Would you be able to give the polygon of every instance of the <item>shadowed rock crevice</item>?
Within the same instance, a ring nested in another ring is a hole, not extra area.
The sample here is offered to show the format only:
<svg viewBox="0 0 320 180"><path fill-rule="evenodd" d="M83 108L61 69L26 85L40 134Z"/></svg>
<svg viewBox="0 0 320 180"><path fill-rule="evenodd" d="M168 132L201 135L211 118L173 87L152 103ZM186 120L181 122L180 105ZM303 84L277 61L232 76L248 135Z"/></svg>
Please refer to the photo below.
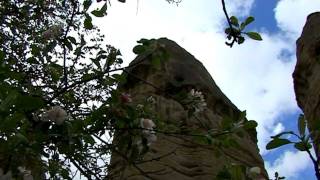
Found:
<svg viewBox="0 0 320 180"><path fill-rule="evenodd" d="M239 118L240 112L234 104L223 94L201 62L173 41L163 38L157 40L166 51L170 54L169 59L161 61L161 65L157 68L152 65L152 54L148 53L140 55L130 63L131 67L126 69L127 76L127 80L125 84L121 85L120 89L125 92L130 93L134 102L141 102L151 95L155 98L154 111L161 121L168 125L173 124L177 126L181 132L192 132L194 131L205 132L210 129L219 129L225 116L235 120ZM112 179L128 179L133 180L137 179L180 180L212 180L223 167L225 165L230 165L233 163L244 165L249 168L257 166L261 168L263 172L263 177L268 178L264 168L264 164L259 152L257 145L256 130L251 130L250 132L244 131L242 137L234 135L233 137L240 147L235 148L219 148L214 145L205 145L194 141L194 137L184 136L176 136L157 133L157 141L150 146L150 151L143 156L143 161L168 154L162 158L148 162L135 165L137 166L130 165L120 156L113 152L111 160L111 164L114 168L108 173L112 174ZM189 116L187 111L181 103L174 96L179 92L184 91L188 92L193 88L203 93L207 105L206 109L195 116ZM142 176L139 169L143 169L147 174L147 176ZM117 141L118 137L114 139Z"/></svg>

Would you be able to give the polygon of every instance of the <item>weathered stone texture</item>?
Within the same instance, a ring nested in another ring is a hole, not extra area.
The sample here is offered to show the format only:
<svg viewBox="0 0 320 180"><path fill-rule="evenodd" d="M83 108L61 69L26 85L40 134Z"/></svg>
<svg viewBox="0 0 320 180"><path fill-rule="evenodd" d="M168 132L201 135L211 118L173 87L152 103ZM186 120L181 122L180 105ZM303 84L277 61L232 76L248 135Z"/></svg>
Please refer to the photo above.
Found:
<svg viewBox="0 0 320 180"><path fill-rule="evenodd" d="M138 56L131 64L139 63L139 65L127 69L128 73L127 83L120 88L132 95L134 102L139 102L151 95L156 98L155 111L160 119L169 124L177 124L180 128L184 128L188 130L199 130L204 132L207 130L200 124L204 124L209 128L217 128L225 115L235 119L238 118L240 112L236 107L221 91L215 83L203 65L190 54L174 42L164 38L158 40L165 48L169 52L170 56L168 60L162 63L160 69L153 68L150 62L150 54ZM249 167L258 166L262 169L265 179L267 177L263 162L257 146L256 131L249 132L245 132L244 137L235 137L241 147L224 149L220 156L214 156L217 148L212 145L201 145L193 141L192 137L177 137L157 133L158 140L151 145L150 151L145 155L144 160L155 158L171 152L173 153L158 160L153 161L141 164L137 166L147 172L152 179L165 180L212 180L225 164L238 163ZM183 106L169 95L179 91L184 88L189 89L193 88L199 90L204 94L207 105L207 109L196 117L189 117ZM113 179L127 179L134 180L149 179L142 176L136 167L128 166L118 173L114 173L116 170L111 171L110 174L114 174ZM111 164L117 164L118 169L122 166L127 165L125 161L114 153L112 156ZM151 85L157 86L156 88Z"/></svg>
<svg viewBox="0 0 320 180"><path fill-rule="evenodd" d="M293 74L294 82L294 86L298 105L303 111L308 122L308 127L310 131L314 133L315 146L318 159L320 156L320 151L319 147L320 138L319 134L314 131L320 124L320 13L316 12L308 16L307 21L304 27L300 38L296 41L297 47L297 63Z"/></svg>

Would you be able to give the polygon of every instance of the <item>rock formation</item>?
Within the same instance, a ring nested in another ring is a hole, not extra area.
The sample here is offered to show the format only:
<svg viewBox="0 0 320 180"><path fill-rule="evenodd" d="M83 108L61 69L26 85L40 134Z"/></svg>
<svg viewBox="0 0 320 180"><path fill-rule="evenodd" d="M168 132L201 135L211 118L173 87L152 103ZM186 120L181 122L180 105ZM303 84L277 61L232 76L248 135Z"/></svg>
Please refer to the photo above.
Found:
<svg viewBox="0 0 320 180"><path fill-rule="evenodd" d="M140 102L150 96L155 97L154 111L161 121L169 126L173 124L180 129L180 132L207 132L208 129L219 129L225 116L234 120L239 119L240 112L236 107L220 90L202 64L193 56L174 42L164 38L162 38L156 41L170 54L169 59L161 62L159 68L154 68L151 62L152 53L145 53L139 56L130 64L132 67L126 70L128 74L126 83L121 86L122 91L130 93L134 102ZM216 175L222 170L224 165L239 164L249 167L260 167L262 171L261 175L262 179L268 179L267 174L264 167L264 163L259 153L257 145L256 130L243 131L243 136L233 135L233 137L239 146L235 147L221 147L214 143L210 144L202 144L194 140L194 137L161 133L157 133L157 141L151 144L148 153L142 156L144 163L140 163L130 166L126 160L115 152L112 153L111 164L112 168L109 173L112 179L124 179L137 180L146 179L169 180L210 180L215 179ZM183 104L174 98L176 94L182 91L189 92L192 88L203 93L207 105L205 110L194 116L190 116ZM116 142L120 135L118 133L114 141Z"/></svg>
<svg viewBox="0 0 320 180"><path fill-rule="evenodd" d="M294 86L298 105L303 111L308 123L309 132L313 132L314 147L315 147L317 157L320 158L320 149L319 144L320 136L319 132L320 126L320 32L320 13L316 12L308 16L307 21L303 29L301 36L297 41L297 49L296 53L297 57L297 63L293 74L294 82Z"/></svg>

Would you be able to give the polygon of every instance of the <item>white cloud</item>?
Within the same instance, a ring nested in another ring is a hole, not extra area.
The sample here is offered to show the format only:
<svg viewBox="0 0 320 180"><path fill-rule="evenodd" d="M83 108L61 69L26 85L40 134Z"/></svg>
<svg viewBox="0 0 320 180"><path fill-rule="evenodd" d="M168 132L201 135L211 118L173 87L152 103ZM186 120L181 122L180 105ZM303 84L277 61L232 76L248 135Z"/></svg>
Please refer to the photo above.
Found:
<svg viewBox="0 0 320 180"><path fill-rule="evenodd" d="M295 38L301 34L303 26L306 20L307 15L311 13L311 12L320 11L320 2L317 0L307 0L309 1L301 0L282 0L280 1L279 1L276 8L274 9L275 13L275 17L277 21L279 28L280 28L287 33L289 34L286 34L292 36Z"/></svg>
<svg viewBox="0 0 320 180"><path fill-rule="evenodd" d="M272 134L274 134L275 135L280 133L284 131L285 128L282 123L277 123L277 124L273 130Z"/></svg>
<svg viewBox="0 0 320 180"><path fill-rule="evenodd" d="M299 152L301 151L294 152L290 151L286 151L284 154L272 163L268 162L265 163L269 176L271 177L273 176L275 172L279 172L281 176L285 176L287 178L285 179L295 180L299 180L298 174L302 172L308 168L312 168L312 163L308 156L306 152Z"/></svg>

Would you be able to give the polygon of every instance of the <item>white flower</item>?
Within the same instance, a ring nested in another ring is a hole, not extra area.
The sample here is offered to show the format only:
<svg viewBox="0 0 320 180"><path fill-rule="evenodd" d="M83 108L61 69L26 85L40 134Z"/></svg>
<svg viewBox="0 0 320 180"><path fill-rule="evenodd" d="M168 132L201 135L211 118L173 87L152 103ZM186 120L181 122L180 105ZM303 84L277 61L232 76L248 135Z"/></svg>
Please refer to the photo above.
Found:
<svg viewBox="0 0 320 180"><path fill-rule="evenodd" d="M53 121L58 125L64 124L63 123L67 117L67 112L59 106L54 106L51 110L47 111L43 118L45 122L46 121L49 120Z"/></svg>
<svg viewBox="0 0 320 180"><path fill-rule="evenodd" d="M155 126L154 122L150 119L147 119L141 118L140 123L141 128L145 129L141 132L143 132L143 134L147 134L154 133L153 129Z"/></svg>
<svg viewBox="0 0 320 180"><path fill-rule="evenodd" d="M156 101L154 97L153 96L149 96L147 99L147 103L148 102L151 104L155 104Z"/></svg>
<svg viewBox="0 0 320 180"><path fill-rule="evenodd" d="M147 140L148 141L147 144L149 146L154 142L157 140L157 136L155 135L155 131L153 129L155 126L154 122L150 119L141 118L140 123L141 128L143 128L142 133L143 135Z"/></svg>
<svg viewBox="0 0 320 180"><path fill-rule="evenodd" d="M207 106L207 103L205 101L204 96L201 91L196 91L195 89L191 89L189 93L189 97L188 98L191 102L192 103L189 107L189 108L194 110L195 114L196 113L203 111Z"/></svg>
<svg viewBox="0 0 320 180"><path fill-rule="evenodd" d="M141 110L145 107L144 106L143 104L138 104L136 107L136 109Z"/></svg>

